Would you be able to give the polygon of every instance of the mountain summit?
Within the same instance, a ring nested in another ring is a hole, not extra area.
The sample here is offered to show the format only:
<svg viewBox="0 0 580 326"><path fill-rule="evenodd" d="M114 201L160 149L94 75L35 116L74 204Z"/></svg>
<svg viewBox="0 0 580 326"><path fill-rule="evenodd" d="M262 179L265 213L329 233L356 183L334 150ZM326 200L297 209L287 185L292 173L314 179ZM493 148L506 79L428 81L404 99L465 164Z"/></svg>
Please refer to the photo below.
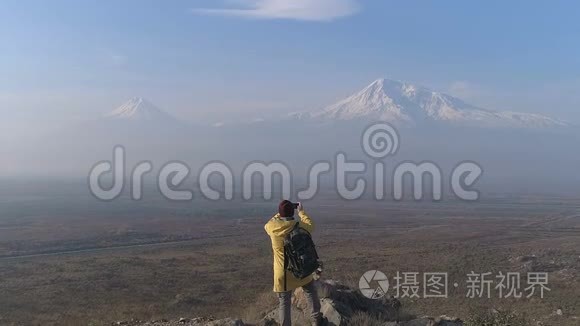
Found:
<svg viewBox="0 0 580 326"><path fill-rule="evenodd" d="M171 116L144 98L138 97L134 97L104 116L105 118L119 120L142 121L154 121L163 122L176 120Z"/></svg>
<svg viewBox="0 0 580 326"><path fill-rule="evenodd" d="M538 114L523 113L506 111L495 111L479 108L455 97L404 82L386 79L378 79L360 91L342 100L319 111L309 113L305 117L321 120L377 120L386 121L397 124L408 124L412 125L435 122L477 126L498 127L546 128L550 127L567 126L565 122Z"/></svg>

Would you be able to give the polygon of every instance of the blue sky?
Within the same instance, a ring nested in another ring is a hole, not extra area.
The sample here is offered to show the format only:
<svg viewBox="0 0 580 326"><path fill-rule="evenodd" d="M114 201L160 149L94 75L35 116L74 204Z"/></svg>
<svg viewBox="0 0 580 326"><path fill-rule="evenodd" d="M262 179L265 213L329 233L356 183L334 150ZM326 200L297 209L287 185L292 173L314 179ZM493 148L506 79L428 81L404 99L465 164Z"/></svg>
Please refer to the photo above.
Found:
<svg viewBox="0 0 580 326"><path fill-rule="evenodd" d="M176 116L189 120L208 121L221 119L225 116L244 116L283 111L312 109L331 103L380 77L404 80L456 95L474 104L489 108L542 113L579 122L580 84L579 2L572 1L420 1L293 0L131 1L5 1L0 2L0 110L3 118L0 128L13 134L38 123L37 127L59 125L96 116L110 110L131 96L144 96Z"/></svg>

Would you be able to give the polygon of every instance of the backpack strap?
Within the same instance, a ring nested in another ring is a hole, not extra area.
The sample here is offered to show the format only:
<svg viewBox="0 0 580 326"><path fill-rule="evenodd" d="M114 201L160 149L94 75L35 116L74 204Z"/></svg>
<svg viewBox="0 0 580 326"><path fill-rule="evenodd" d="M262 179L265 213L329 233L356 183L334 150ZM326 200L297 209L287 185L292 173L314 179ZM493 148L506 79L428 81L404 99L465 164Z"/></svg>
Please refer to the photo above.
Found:
<svg viewBox="0 0 580 326"><path fill-rule="evenodd" d="M288 291L287 290L287 275L288 259L286 251L286 249L285 247L283 251L284 257L284 292ZM297 221L292 230L294 230L299 227L299 221L298 223Z"/></svg>
<svg viewBox="0 0 580 326"><path fill-rule="evenodd" d="M299 228L299 223L301 222L296 222L293 228L294 231L296 229Z"/></svg>

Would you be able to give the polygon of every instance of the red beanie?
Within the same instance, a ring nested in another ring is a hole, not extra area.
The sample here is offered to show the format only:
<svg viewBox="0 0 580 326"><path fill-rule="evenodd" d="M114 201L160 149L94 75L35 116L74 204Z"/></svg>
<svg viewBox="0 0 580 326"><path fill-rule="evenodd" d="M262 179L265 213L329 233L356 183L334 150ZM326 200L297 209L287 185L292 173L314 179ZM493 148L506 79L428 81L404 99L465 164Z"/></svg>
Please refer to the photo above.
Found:
<svg viewBox="0 0 580 326"><path fill-rule="evenodd" d="M279 207L279 213L281 217L293 217L294 215L294 213L295 207L293 203L287 200L284 200L280 202Z"/></svg>

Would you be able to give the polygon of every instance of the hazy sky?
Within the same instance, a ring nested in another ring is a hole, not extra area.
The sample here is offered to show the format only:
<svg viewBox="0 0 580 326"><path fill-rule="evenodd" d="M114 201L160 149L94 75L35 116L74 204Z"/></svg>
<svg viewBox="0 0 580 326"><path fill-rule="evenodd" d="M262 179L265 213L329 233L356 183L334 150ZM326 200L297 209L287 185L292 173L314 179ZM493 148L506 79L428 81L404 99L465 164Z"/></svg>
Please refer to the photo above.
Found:
<svg viewBox="0 0 580 326"><path fill-rule="evenodd" d="M364 86L380 76L416 83L456 95L474 104L494 109L538 112L579 122L580 80L579 3L575 1L397 1L316 0L106 1L43 1L5 0L0 3L0 134L5 140L17 134L91 118L110 110L131 96L143 96L176 116L191 120L212 121L227 116L254 115L261 111L304 110L326 105Z"/></svg>

